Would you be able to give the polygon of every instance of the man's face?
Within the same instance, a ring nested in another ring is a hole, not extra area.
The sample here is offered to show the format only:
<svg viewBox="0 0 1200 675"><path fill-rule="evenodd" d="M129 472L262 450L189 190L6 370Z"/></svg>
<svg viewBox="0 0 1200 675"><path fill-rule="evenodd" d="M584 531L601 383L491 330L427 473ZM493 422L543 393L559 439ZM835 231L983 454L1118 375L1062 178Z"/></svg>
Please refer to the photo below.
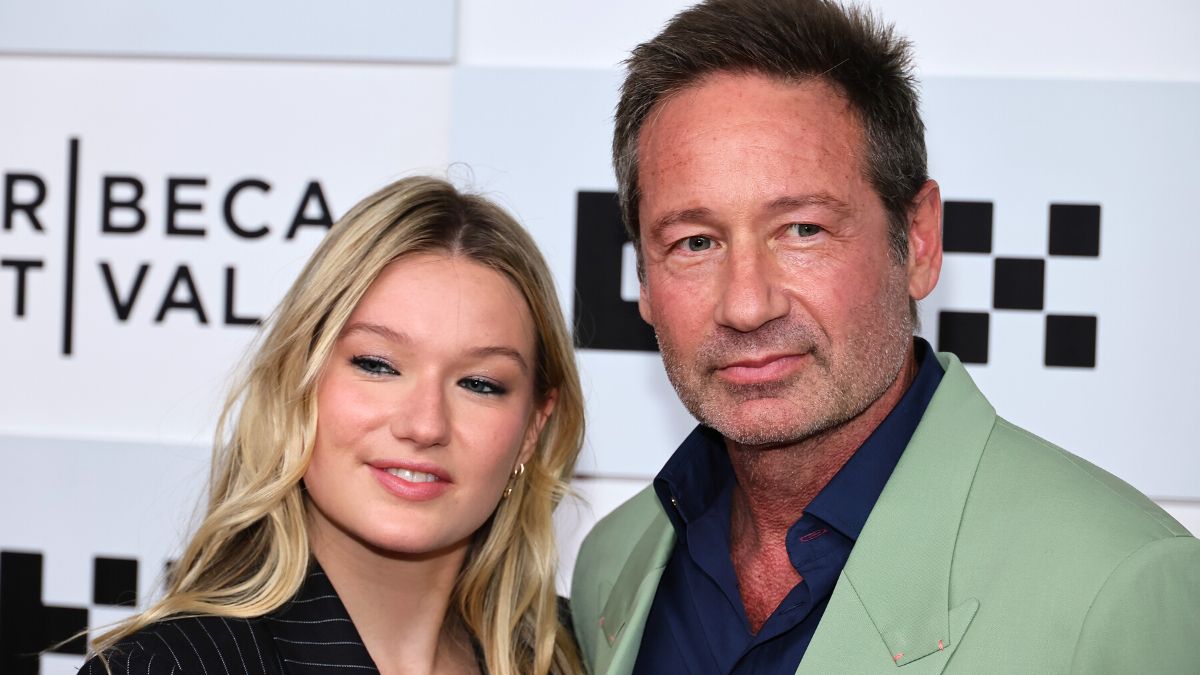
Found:
<svg viewBox="0 0 1200 675"><path fill-rule="evenodd" d="M841 93L819 79L793 84L756 75L725 74L711 76L660 104L651 112L639 138L640 220L645 275L639 302L642 317L655 328L668 375L687 408L701 421L737 443L756 445L796 442L856 417L895 381L911 344L910 291L920 298L932 288L910 288L911 265L889 256L887 212L864 173L865 142L862 127Z"/></svg>

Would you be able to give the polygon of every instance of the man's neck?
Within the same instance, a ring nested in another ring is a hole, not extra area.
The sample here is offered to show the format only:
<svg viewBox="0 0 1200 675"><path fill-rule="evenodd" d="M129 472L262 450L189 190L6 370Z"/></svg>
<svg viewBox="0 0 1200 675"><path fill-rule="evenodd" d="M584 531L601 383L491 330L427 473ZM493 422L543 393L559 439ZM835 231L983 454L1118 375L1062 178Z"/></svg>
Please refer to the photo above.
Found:
<svg viewBox="0 0 1200 675"><path fill-rule="evenodd" d="M731 553L750 627L756 632L786 594L800 579L787 554L786 535L791 526L802 517L808 506L897 405L915 378L918 369L914 349L910 348L898 375L880 397L851 420L794 444L769 448L747 447L725 440L736 481L732 497L730 535Z"/></svg>
<svg viewBox="0 0 1200 675"><path fill-rule="evenodd" d="M748 447L726 440L726 447L736 479L732 506L733 532L746 531L761 539L763 534L782 543L786 531L801 517L808 505L883 421L899 402L915 378L918 370L915 350L910 348L897 376L880 397L852 419L793 444L768 448Z"/></svg>

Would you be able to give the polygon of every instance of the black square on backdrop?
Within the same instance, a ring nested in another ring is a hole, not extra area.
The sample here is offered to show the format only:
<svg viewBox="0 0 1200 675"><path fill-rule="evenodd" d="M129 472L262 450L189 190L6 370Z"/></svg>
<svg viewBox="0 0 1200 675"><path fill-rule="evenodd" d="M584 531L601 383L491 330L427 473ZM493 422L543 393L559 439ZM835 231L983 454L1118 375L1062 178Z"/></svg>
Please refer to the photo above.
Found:
<svg viewBox="0 0 1200 675"><path fill-rule="evenodd" d="M1046 318L1045 341L1045 366L1054 366L1084 368L1095 368L1096 360L1097 327L1098 321L1097 316L1077 316L1048 314Z"/></svg>
<svg viewBox="0 0 1200 675"><path fill-rule="evenodd" d="M943 205L943 250L947 252L990 253L992 249L993 203L978 201L946 201Z"/></svg>
<svg viewBox="0 0 1200 675"><path fill-rule="evenodd" d="M993 307L998 309L1041 310L1044 306L1045 261L1041 259L996 258L994 262L993 293Z"/></svg>
<svg viewBox="0 0 1200 675"><path fill-rule="evenodd" d="M85 636L76 635L88 627L88 609L46 605L42 602L43 580L43 557L41 553L28 552L0 551L0 673L7 675L36 675L39 671L39 651L48 650L57 653L84 655L87 649Z"/></svg>
<svg viewBox="0 0 1200 675"><path fill-rule="evenodd" d="M988 359L989 343L989 314L985 312L970 312L940 311L938 323L938 351L948 351L957 355L962 362L967 363L986 364Z"/></svg>
<svg viewBox="0 0 1200 675"><path fill-rule="evenodd" d="M1049 216L1049 255L1099 257L1100 241L1100 205L1092 204L1051 204Z"/></svg>
<svg viewBox="0 0 1200 675"><path fill-rule="evenodd" d="M136 606L136 595L138 568L137 559L127 559L95 557L93 576L93 603L101 605Z"/></svg>
<svg viewBox="0 0 1200 675"><path fill-rule="evenodd" d="M629 240L623 225L616 193L579 191L577 195L574 322L576 346L580 348L655 352L658 348L653 329L641 319L637 302L625 301L621 296L623 248Z"/></svg>
<svg viewBox="0 0 1200 675"><path fill-rule="evenodd" d="M86 636L77 634L86 628L87 618L87 609L77 608L48 606L43 609L42 622L44 648L56 653L82 655L87 654L87 647ZM69 637L72 639L64 644L57 644Z"/></svg>

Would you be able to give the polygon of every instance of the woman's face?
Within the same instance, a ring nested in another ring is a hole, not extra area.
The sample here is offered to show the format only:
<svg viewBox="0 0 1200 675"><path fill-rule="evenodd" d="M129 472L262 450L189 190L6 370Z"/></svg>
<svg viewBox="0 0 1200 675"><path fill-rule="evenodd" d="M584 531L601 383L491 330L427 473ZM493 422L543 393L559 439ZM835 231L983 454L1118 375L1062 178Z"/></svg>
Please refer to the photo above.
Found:
<svg viewBox="0 0 1200 675"><path fill-rule="evenodd" d="M553 399L540 404L535 397L535 336L530 311L516 287L502 274L461 256L423 253L407 255L389 264L368 289L337 340L318 387L318 417L315 449L304 480L313 506L310 517L315 541L325 544L356 541L385 552L419 556L466 549L472 535L494 511L517 463L530 459L539 431L553 405Z"/></svg>

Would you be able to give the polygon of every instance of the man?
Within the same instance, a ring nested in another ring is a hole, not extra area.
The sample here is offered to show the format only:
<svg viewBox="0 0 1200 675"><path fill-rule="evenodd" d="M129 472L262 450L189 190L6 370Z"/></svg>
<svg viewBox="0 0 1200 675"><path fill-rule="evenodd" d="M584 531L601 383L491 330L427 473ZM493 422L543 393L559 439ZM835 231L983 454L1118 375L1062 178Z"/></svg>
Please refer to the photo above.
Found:
<svg viewBox="0 0 1200 675"><path fill-rule="evenodd" d="M617 112L613 156L626 225L639 254L641 316L655 328L668 376L700 426L678 449L651 486L599 523L582 547L571 588L575 628L592 673L943 672L1200 672L1200 542L1145 497L1108 474L997 417L956 358L914 338L915 304L935 287L941 266L940 190L927 176L924 139L907 43L867 15L821 0L714 0L680 13L656 38L634 50Z"/></svg>

